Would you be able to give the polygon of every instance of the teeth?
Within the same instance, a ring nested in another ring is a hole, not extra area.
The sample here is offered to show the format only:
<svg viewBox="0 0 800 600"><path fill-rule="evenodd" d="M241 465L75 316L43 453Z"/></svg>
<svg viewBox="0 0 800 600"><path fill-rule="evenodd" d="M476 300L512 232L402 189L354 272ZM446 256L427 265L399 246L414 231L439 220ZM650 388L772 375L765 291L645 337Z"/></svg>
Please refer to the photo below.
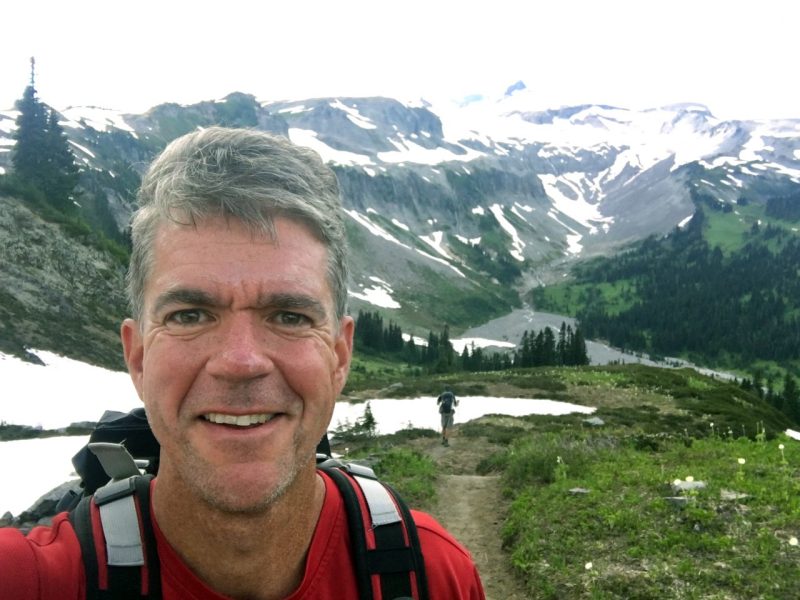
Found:
<svg viewBox="0 0 800 600"><path fill-rule="evenodd" d="M246 427L252 425L265 423L271 419L274 415L267 413L262 413L246 415L235 415L219 413L209 413L203 416L208 421L213 423L231 425L242 427Z"/></svg>

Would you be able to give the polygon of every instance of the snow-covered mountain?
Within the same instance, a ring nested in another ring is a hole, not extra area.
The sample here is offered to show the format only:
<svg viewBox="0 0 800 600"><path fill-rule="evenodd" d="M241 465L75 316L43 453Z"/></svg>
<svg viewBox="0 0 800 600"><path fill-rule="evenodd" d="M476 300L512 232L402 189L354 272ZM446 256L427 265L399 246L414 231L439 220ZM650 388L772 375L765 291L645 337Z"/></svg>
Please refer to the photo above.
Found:
<svg viewBox="0 0 800 600"><path fill-rule="evenodd" d="M705 106L682 104L637 111L597 104L541 110L534 94L519 81L498 98L472 98L460 103L401 102L390 98L324 98L264 102L242 93L190 106L163 104L139 116L102 109L72 108L61 111L63 124L82 169L84 189L106 197L107 209L120 229L127 223L138 178L152 156L174 137L196 128L217 124L255 127L284 135L314 150L333 165L340 179L354 254L351 296L355 306L379 306L394 312L398 321L423 327L472 324L507 311L529 287L561 276L572 261L596 254L606 254L648 235L666 233L692 217L698 192L721 202L765 202L767 198L797 193L800 185L800 119L768 122L720 121ZM0 172L9 171L15 112L0 112Z"/></svg>

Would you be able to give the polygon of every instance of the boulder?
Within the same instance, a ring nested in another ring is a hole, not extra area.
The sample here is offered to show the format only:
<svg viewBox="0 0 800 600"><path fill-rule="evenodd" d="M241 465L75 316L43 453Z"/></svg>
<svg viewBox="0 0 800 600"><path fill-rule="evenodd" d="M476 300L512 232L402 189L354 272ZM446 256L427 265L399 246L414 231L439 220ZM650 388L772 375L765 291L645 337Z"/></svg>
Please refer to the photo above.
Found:
<svg viewBox="0 0 800 600"><path fill-rule="evenodd" d="M76 479L66 482L48 491L35 501L31 507L21 513L16 517L12 517L8 525L26 530L36 525L43 524L48 524L52 518L57 512L57 507L60 500L67 494L71 492L81 494L80 480ZM3 517L4 521L11 513L7 513Z"/></svg>

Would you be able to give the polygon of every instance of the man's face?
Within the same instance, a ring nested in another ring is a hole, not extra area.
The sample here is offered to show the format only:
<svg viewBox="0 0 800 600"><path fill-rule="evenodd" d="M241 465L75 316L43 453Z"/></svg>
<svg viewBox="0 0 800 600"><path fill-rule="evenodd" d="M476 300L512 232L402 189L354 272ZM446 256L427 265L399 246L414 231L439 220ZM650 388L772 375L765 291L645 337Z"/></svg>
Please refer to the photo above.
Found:
<svg viewBox="0 0 800 600"><path fill-rule="evenodd" d="M327 282L327 251L305 226L283 218L275 219L276 241L255 234L238 223L214 217L193 228L170 223L161 225L154 246L154 264L146 285L142 323L126 319L121 331L128 369L162 448L159 481L170 488L202 497L213 506L228 511L251 511L266 507L288 487L300 471L314 468L314 448L328 427L336 399L345 382L352 352L353 320L346 316L337 331L331 291Z"/></svg>

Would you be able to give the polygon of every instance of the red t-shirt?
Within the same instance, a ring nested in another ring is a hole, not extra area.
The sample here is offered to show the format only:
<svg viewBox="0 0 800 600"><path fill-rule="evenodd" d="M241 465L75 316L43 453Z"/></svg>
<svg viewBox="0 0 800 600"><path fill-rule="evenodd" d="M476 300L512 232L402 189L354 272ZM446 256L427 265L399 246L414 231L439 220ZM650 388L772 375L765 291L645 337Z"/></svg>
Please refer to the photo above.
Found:
<svg viewBox="0 0 800 600"><path fill-rule="evenodd" d="M26 536L12 528L0 529L0 600L85 600L85 577L79 542L65 514L54 517L52 527L36 527ZM299 587L285 600L341 600L358 598L357 583L353 567L350 538L344 504L334 483L323 473L326 486L326 497L310 547L303 579ZM430 600L484 600L484 594L477 571L467 551L429 515L412 510L424 556ZM190 571L164 537L154 521L161 568L163 600L224 600L228 597L215 593Z"/></svg>

